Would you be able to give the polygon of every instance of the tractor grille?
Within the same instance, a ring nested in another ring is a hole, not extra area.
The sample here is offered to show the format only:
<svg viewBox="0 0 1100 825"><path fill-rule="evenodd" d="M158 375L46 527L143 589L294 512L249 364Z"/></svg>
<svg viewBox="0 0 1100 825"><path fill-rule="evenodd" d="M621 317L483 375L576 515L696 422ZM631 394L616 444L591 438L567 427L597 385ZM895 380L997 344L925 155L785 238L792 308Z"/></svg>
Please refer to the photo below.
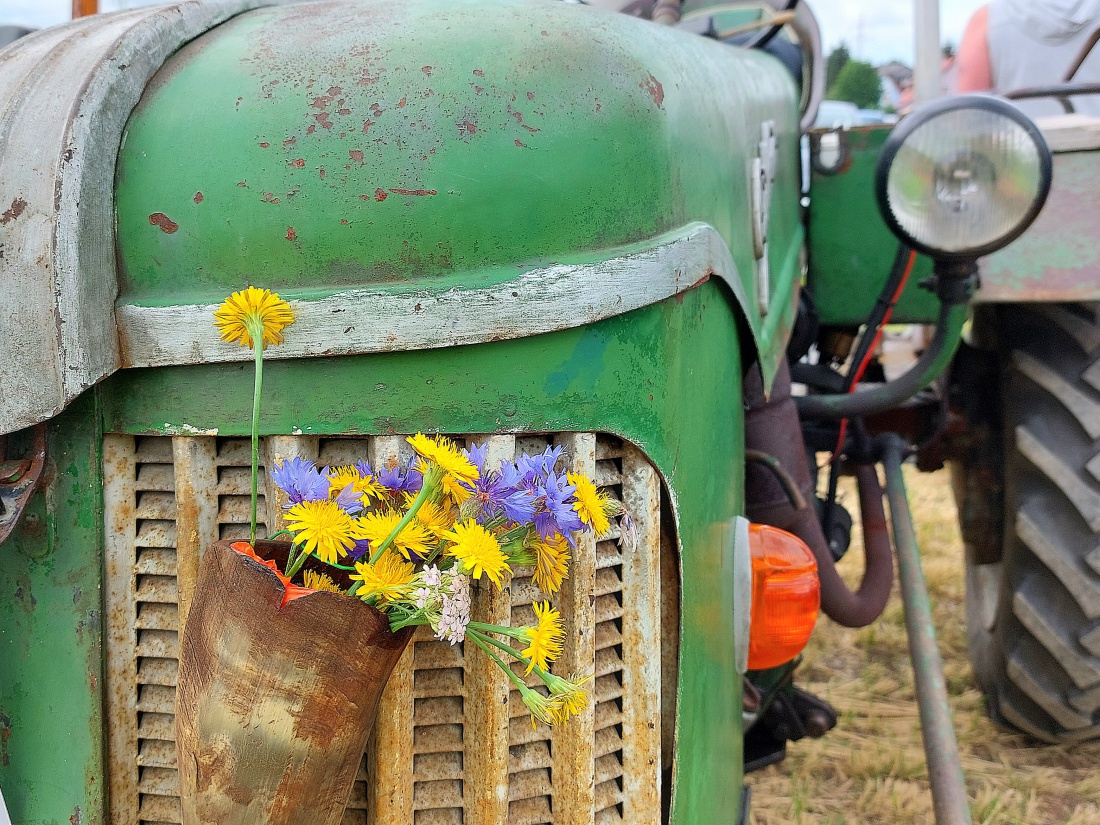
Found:
<svg viewBox="0 0 1100 825"><path fill-rule="evenodd" d="M343 822L347 825L558 825L582 823L660 823L662 732L669 738L673 690L678 586L669 540L661 541L659 482L654 469L639 451L610 436L565 432L557 435L468 437L468 442L488 442L490 463L562 443L575 466L592 476L600 489L625 502L639 527L636 552L623 551L616 532L602 540L582 539L576 549L571 577L553 602L562 612L568 642L555 670L590 677L590 710L556 730L533 723L518 694L481 652L435 640L429 628L420 628L388 682ZM107 592L109 783L113 825L180 823L174 732L174 708L179 632L190 604L202 549L215 539L247 537L249 514L249 440L206 436L140 437L107 435L104 444ZM342 438L275 436L265 439L261 461L267 465L298 454L324 464L345 464L367 455L375 466L411 456L402 437ZM499 624L533 622L532 602L544 597L533 584L530 568L518 568L504 593L475 589L474 618ZM264 502L278 502L279 492L268 488L259 505L261 522L270 517Z"/></svg>

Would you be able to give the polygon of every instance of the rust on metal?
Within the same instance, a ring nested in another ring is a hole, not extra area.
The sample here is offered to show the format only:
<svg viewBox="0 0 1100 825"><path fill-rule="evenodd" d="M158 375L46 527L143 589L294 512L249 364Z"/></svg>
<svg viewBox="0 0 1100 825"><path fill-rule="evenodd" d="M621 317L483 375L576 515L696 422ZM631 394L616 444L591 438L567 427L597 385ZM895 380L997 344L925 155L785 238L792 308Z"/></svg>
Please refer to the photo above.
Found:
<svg viewBox="0 0 1100 825"><path fill-rule="evenodd" d="M138 773L133 764L139 749L137 700L138 689L137 634L136 630L137 614L134 594L137 588L137 575L135 570L137 529L136 503L137 497L137 454L135 437L108 434L103 441L104 548L105 552L104 590L105 604L106 689L109 820L115 822L137 822L139 810Z"/></svg>
<svg viewBox="0 0 1100 825"><path fill-rule="evenodd" d="M353 786L383 687L413 634L412 628L392 633L385 615L362 601L322 590L284 604L284 587L273 571L230 548L231 541L220 541L206 550L180 656L175 730L184 825L221 821L261 820L275 825L308 822L324 825L339 824ZM279 548L289 551L289 542L256 542L257 553L264 557ZM265 764L281 765L282 771L258 771L248 765ZM318 633L320 627L339 628L339 632Z"/></svg>
<svg viewBox="0 0 1100 825"><path fill-rule="evenodd" d="M389 192L394 194L410 196L431 196L437 194L437 190L431 189L415 189L393 188L389 188Z"/></svg>
<svg viewBox="0 0 1100 825"><path fill-rule="evenodd" d="M467 662L468 694L469 700L466 706L466 725L474 733L465 750L465 779L468 795L465 821L471 825L492 825L507 821L509 804L509 703L510 685L505 674L489 658L478 651ZM474 588L471 612L472 620L503 626L512 625L512 596L510 582L500 591L484 582ZM515 436L492 436L486 442L485 467L498 466L502 460L514 461L516 450Z"/></svg>
<svg viewBox="0 0 1100 825"><path fill-rule="evenodd" d="M287 241L292 241L296 240L297 236L296 232L293 227L288 227L287 231L285 236Z"/></svg>
<svg viewBox="0 0 1100 825"><path fill-rule="evenodd" d="M197 191L193 198L194 204L198 204L202 203L204 199L204 195L201 191Z"/></svg>
<svg viewBox="0 0 1100 825"><path fill-rule="evenodd" d="M46 463L47 441L46 423L41 423L34 426L34 439L30 458L4 462L0 471L0 544L4 543L20 522L27 505L40 484ZM0 459L2 459L6 440L0 437Z"/></svg>
<svg viewBox="0 0 1100 825"><path fill-rule="evenodd" d="M216 444L212 438L192 436L177 436L172 439L174 475L174 503L176 507L176 544L178 607L178 632L182 632L190 607L198 578L201 555L211 536L217 536L217 520L219 507Z"/></svg>
<svg viewBox="0 0 1100 825"><path fill-rule="evenodd" d="M662 574L659 554L653 551L660 545L660 481L654 468L637 448L625 444L622 457L622 496L624 505L633 518L637 536L621 542L623 592L632 596L624 601L622 622L623 694L631 699L624 703L622 727L623 751L623 821L628 822L646 822L661 805L661 675L661 658L653 654L661 645Z"/></svg>
<svg viewBox="0 0 1100 825"><path fill-rule="evenodd" d="M974 298L975 302L1065 302L1100 300L1100 247L1094 242L1095 228L1100 209L1100 174L1095 163L1095 152L1069 152L1054 154L1053 184L1044 208L1026 233L1004 249L982 260L980 264L981 285Z"/></svg>
<svg viewBox="0 0 1100 825"><path fill-rule="evenodd" d="M590 824L593 820L596 803L596 721L597 701L593 696L588 707L567 725L555 727L551 733L556 821L564 825ZM592 679L590 693L596 693L597 599L597 563L596 538L590 534L578 535L569 578L563 582L558 602L563 621L564 635L563 651L558 661L562 672L575 674L580 679ZM589 433L571 433L559 436L556 441L572 459L571 471L583 473L600 484L596 472L596 437Z"/></svg>
<svg viewBox="0 0 1100 825"><path fill-rule="evenodd" d="M663 108L664 93L663 86L652 74L648 74L646 79L640 84L640 88L647 92L653 100L655 105L659 108Z"/></svg>
<svg viewBox="0 0 1100 825"><path fill-rule="evenodd" d="M25 210L27 206L27 201L20 197L16 197L12 202L11 206L0 215L0 225L6 225L20 216Z"/></svg>
<svg viewBox="0 0 1100 825"><path fill-rule="evenodd" d="M150 214L148 219L150 224L158 227L167 234L172 234L178 230L179 224L174 221L162 212L155 212Z"/></svg>
<svg viewBox="0 0 1100 825"><path fill-rule="evenodd" d="M893 583L893 559L882 504L882 495L873 466L860 466L855 470L860 486L860 503L866 542L865 570L858 591L852 592L838 573L819 520L811 507L794 508L787 491L771 471L751 462L746 469L746 513L752 521L772 525L795 534L807 544L817 561L821 590L821 610L838 623L847 627L865 627L882 613ZM777 373L770 398L766 398L758 371L750 371L745 382L745 447L776 458L783 469L796 483L803 500L810 500L813 490L806 456L803 449L798 415L790 391L790 373L784 359Z"/></svg>
<svg viewBox="0 0 1100 825"><path fill-rule="evenodd" d="M580 573L568 608L559 596L554 601L582 631L581 643L592 651L579 665L560 658L555 671L589 674L590 721L575 734L592 761L578 764L579 780L562 774L570 758L561 737L571 728L534 727L517 691L503 690L493 703L491 678L504 680L480 654L436 640L429 628L418 630L382 694L373 735L355 779L348 811L377 825L404 825L411 822L556 822L579 783L586 825L622 810L637 812L631 821L656 822L660 819L659 770L671 764L660 752L671 747L678 665L679 583L673 538L662 532L657 474L642 454L610 437L581 432L557 437L604 492L628 503L638 523L638 544L620 547L618 528L578 549ZM158 821L179 821L178 779L173 741L178 619L191 543L248 534L248 439L220 439L209 435L133 438L111 435L104 442L108 591L108 700L111 740L112 813L130 811ZM373 466L396 466L411 457L404 437L267 436L262 445L264 469L296 454L330 467L351 463L365 453ZM547 597L533 584L531 568L517 568L504 594L481 588L474 608L479 616L514 625L533 621L532 603ZM488 441L489 460L545 450L548 436L466 436L466 443ZM283 500L269 481L260 502L265 533L278 529ZM217 517L203 520L204 504L186 501L211 473L217 504ZM138 754L159 762L137 769ZM121 676L130 680L116 691Z"/></svg>

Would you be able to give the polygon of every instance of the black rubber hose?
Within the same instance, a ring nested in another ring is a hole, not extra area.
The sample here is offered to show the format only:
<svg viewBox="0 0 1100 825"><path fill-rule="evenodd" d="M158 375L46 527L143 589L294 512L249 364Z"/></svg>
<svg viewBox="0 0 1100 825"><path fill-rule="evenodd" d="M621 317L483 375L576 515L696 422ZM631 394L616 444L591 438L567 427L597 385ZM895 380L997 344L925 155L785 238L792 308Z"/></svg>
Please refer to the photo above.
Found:
<svg viewBox="0 0 1100 825"><path fill-rule="evenodd" d="M910 398L934 380L946 367L957 348L968 311L965 304L942 302L933 338L928 347L910 370L897 379L867 391L848 394L810 395L796 397L795 401L801 419L834 420L857 417L895 407Z"/></svg>

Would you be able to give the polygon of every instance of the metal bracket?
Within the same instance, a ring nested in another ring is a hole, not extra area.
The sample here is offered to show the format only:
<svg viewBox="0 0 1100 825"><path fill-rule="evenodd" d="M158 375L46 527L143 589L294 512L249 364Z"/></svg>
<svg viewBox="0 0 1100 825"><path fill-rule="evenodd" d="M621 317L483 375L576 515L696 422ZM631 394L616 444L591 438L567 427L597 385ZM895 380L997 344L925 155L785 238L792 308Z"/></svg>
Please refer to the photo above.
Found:
<svg viewBox="0 0 1100 825"><path fill-rule="evenodd" d="M32 495L39 487L45 465L47 440L45 422L34 426L34 447L30 458L14 460L6 458L6 439L0 436L0 544L4 543L21 520L26 507Z"/></svg>

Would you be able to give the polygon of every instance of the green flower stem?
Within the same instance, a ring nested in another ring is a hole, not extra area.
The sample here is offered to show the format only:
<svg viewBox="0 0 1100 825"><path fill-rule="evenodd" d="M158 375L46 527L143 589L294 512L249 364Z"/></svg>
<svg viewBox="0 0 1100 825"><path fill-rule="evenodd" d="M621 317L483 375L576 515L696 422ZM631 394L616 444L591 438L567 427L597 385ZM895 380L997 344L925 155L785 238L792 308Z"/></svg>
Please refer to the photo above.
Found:
<svg viewBox="0 0 1100 825"><path fill-rule="evenodd" d="M299 546L296 542L292 541L290 550L288 553L288 557L285 570L285 575L289 578L293 575L290 571L298 557ZM298 568L294 568L296 573Z"/></svg>
<svg viewBox="0 0 1100 825"><path fill-rule="evenodd" d="M332 562L326 562L322 560L314 553L302 553L295 557L292 565L289 559L287 571L285 575L290 578L299 571L307 560L311 557L317 558L321 563L334 568L345 571L355 571L356 567L342 565ZM291 552L298 546L294 545Z"/></svg>
<svg viewBox="0 0 1100 825"><path fill-rule="evenodd" d="M493 633L510 637L519 641L528 641L530 637L526 634L526 628L522 627L505 627L472 621L466 626L482 634Z"/></svg>
<svg viewBox="0 0 1100 825"><path fill-rule="evenodd" d="M251 442L251 502L250 543L254 548L256 539L257 519L259 445L259 418L261 401L263 356L262 335L262 322L257 336L256 330L249 329L253 340L255 363L255 379Z"/></svg>
<svg viewBox="0 0 1100 825"><path fill-rule="evenodd" d="M421 489L405 514L388 536L381 542L378 548L370 558L368 564L374 564L389 547L400 533L412 520L421 507L428 499L435 484L429 484L429 473L424 473L424 482Z"/></svg>
<svg viewBox="0 0 1100 825"><path fill-rule="evenodd" d="M502 659L490 650L486 642L492 643L494 640L475 631L471 632L468 625L467 630L467 636L479 647L501 668L521 692L530 690L530 688L506 665Z"/></svg>
<svg viewBox="0 0 1100 825"><path fill-rule="evenodd" d="M293 564L288 561L288 565L286 574L287 578L292 578L295 574L299 572L304 565L305 561L309 558L310 554L303 551L296 555ZM292 546L292 551L300 546L296 544Z"/></svg>
<svg viewBox="0 0 1100 825"><path fill-rule="evenodd" d="M492 637L482 630L471 629L470 625L475 623L472 622L467 624L467 634L473 633L495 647L507 653L518 661L525 665L530 664L530 660L510 646Z"/></svg>

